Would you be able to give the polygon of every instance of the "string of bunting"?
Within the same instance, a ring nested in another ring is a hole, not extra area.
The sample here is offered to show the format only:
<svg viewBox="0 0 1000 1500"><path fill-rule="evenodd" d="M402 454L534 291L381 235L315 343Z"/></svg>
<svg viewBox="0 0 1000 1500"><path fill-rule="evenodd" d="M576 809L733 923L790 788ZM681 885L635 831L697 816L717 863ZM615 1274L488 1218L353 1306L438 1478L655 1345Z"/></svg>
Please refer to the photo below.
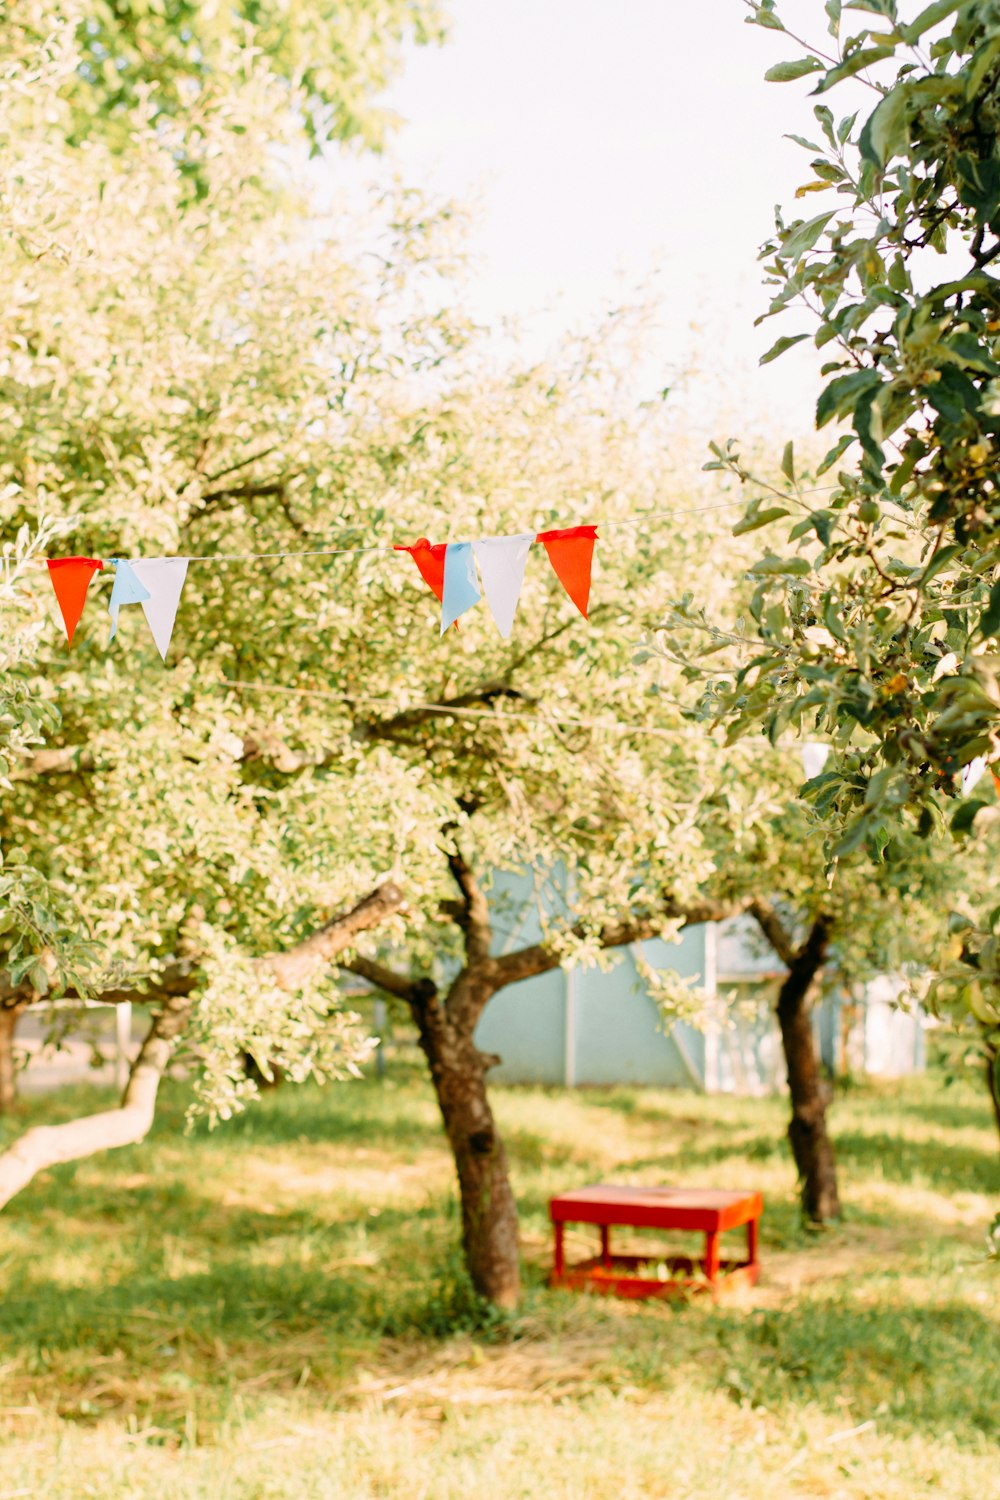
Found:
<svg viewBox="0 0 1000 1500"><path fill-rule="evenodd" d="M219 554L128 559L111 557L106 564L115 571L108 609L111 619L110 641L116 636L120 609L127 604L140 604L159 653L165 661L189 564L343 555L392 550L410 554L423 580L441 604L441 635L484 596L502 638L511 635L531 545L540 542L561 585L584 618L588 618L594 548L598 537L597 524L582 524L569 527L435 544L422 537L414 543L267 553ZM74 556L45 559L70 646L83 612L93 575L105 569L105 559ZM745 506L744 497L727 502L600 522L605 527L640 525L666 517L697 514Z"/></svg>
<svg viewBox="0 0 1000 1500"><path fill-rule="evenodd" d="M486 537L472 541L432 544L425 537L410 545L396 545L393 550L410 554L423 580L441 604L441 635L484 596L502 638L511 635L531 545L541 543L563 588L585 619L588 615L596 525L580 525L568 528ZM161 657L165 660L190 562L212 560L177 556L139 559L110 558L107 564L115 570L108 609L111 619L110 641L116 636L121 607L139 603ZM47 560L49 574L70 645L84 610L91 580L106 567L104 559L74 556Z"/></svg>

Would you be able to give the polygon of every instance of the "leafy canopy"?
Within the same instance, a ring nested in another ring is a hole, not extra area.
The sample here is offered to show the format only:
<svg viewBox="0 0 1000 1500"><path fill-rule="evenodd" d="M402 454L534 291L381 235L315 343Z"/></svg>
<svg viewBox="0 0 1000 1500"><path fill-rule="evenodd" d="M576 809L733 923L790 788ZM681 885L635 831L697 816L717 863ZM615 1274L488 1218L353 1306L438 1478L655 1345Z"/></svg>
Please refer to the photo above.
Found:
<svg viewBox="0 0 1000 1500"><path fill-rule="evenodd" d="M736 473L754 495L738 531L767 527L773 541L751 570L754 588L745 619L730 636L731 658L706 687L704 715L726 724L731 742L754 729L778 738L786 728L830 740L837 754L805 791L829 832L828 857L842 861L858 849L891 860L909 836L990 836L999 815L989 776L963 801L959 771L977 756L1000 757L1000 284L994 272L1000 248L1000 5L942 0L920 8L883 0L815 6L829 36L812 45L789 32L777 0L750 4L752 22L787 37L796 51L767 75L779 83L808 77L817 97L815 139L794 137L810 157L810 173L796 195L811 205L805 218L781 215L762 255L773 295L766 317L797 314L808 330L783 334L765 360L808 338L827 355L815 421L836 439L812 477L799 475L789 446L778 483L768 487L746 467L733 443L717 450L714 467ZM979 935L942 964L952 978L957 957L994 979L999 912L974 920L967 908L954 924ZM993 1027L1000 1018L989 1004L978 1018ZM977 891L972 855L967 852L971 891ZM842 94L849 100L842 115L831 106Z"/></svg>

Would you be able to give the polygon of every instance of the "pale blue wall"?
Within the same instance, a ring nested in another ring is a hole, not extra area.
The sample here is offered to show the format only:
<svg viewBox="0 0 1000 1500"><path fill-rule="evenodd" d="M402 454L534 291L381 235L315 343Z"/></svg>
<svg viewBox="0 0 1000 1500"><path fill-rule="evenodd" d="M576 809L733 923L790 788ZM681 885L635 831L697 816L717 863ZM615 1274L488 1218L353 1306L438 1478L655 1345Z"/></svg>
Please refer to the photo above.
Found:
<svg viewBox="0 0 1000 1500"><path fill-rule="evenodd" d="M609 968L557 969L500 991L489 1003L476 1030L476 1044L485 1052L501 1055L502 1062L489 1077L507 1083L681 1086L754 1094L784 1087L785 1069L777 1026L767 1007L752 1015L736 1012L708 1039L703 1031L679 1021L668 1027L639 975L631 949L616 950ZM676 945L657 940L640 945L648 963L710 988L717 974L720 988L737 979L763 978L780 967L751 924L739 921L714 928L714 964L707 963L708 927L686 928ZM899 1011L891 1001L898 985L878 979L868 986L868 998L851 1067L877 1074L908 1073L924 1066L921 1016ZM536 897L528 877L498 876L490 897L497 952L510 951L540 940ZM813 1026L824 1061L836 1065L839 998L834 991L813 1009ZM565 879L556 871L541 898L548 911L569 916ZM567 1049L567 1018L571 1012L574 1047Z"/></svg>
<svg viewBox="0 0 1000 1500"><path fill-rule="evenodd" d="M504 1061L489 1075L496 1081L557 1084L566 1082L568 1000L573 993L575 1047L570 1065L572 1080L578 1084L613 1084L621 1082L670 1086L691 1086L704 1077L704 1036L694 1028L678 1023L676 1038L664 1031L658 1009L640 979L630 951L617 952L609 969L556 970L502 990L490 1001L477 1028L476 1043L483 1051L499 1054ZM497 951L509 951L537 941L541 935L535 902L528 879L505 875L497 877L491 896ZM658 940L641 945L648 962L696 981L705 974L704 928L686 929L677 945ZM566 910L565 885L557 872L543 897L548 910Z"/></svg>

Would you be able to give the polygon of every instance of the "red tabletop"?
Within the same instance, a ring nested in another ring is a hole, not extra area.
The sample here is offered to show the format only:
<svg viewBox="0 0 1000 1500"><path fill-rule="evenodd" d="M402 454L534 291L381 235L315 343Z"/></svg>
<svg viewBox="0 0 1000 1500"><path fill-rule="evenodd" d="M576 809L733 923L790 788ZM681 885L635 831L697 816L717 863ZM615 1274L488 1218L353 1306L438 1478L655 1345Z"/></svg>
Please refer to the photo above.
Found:
<svg viewBox="0 0 1000 1500"><path fill-rule="evenodd" d="M740 1192L678 1187L650 1187L600 1183L553 1197L549 1205L551 1221L688 1229L716 1233L757 1219L762 1215L763 1202L760 1192Z"/></svg>

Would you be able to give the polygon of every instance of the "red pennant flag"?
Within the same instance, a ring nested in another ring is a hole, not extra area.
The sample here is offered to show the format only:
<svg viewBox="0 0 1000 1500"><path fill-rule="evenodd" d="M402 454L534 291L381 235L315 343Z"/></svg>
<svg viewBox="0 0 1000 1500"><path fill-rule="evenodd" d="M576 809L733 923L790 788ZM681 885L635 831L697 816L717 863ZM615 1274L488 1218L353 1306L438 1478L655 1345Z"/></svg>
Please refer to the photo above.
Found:
<svg viewBox="0 0 1000 1500"><path fill-rule="evenodd" d="M544 545L553 569L572 601L586 620L588 612L594 544L597 537L597 528L593 525L583 525L575 527L538 533L536 539Z"/></svg>
<svg viewBox="0 0 1000 1500"><path fill-rule="evenodd" d="M411 546L394 545L394 550L407 552L411 555L423 579L439 601L443 600L444 567L446 544L430 544L426 538L421 538Z"/></svg>
<svg viewBox="0 0 1000 1500"><path fill-rule="evenodd" d="M448 544L432 544L425 538L421 538L411 546L394 545L394 550L406 552L411 555L423 579L439 601L443 602L445 556ZM458 620L454 624L454 628L458 631Z"/></svg>
<svg viewBox="0 0 1000 1500"><path fill-rule="evenodd" d="M47 565L70 645L83 610L90 581L96 571L103 570L103 560L79 557L69 557L56 559L47 559Z"/></svg>

